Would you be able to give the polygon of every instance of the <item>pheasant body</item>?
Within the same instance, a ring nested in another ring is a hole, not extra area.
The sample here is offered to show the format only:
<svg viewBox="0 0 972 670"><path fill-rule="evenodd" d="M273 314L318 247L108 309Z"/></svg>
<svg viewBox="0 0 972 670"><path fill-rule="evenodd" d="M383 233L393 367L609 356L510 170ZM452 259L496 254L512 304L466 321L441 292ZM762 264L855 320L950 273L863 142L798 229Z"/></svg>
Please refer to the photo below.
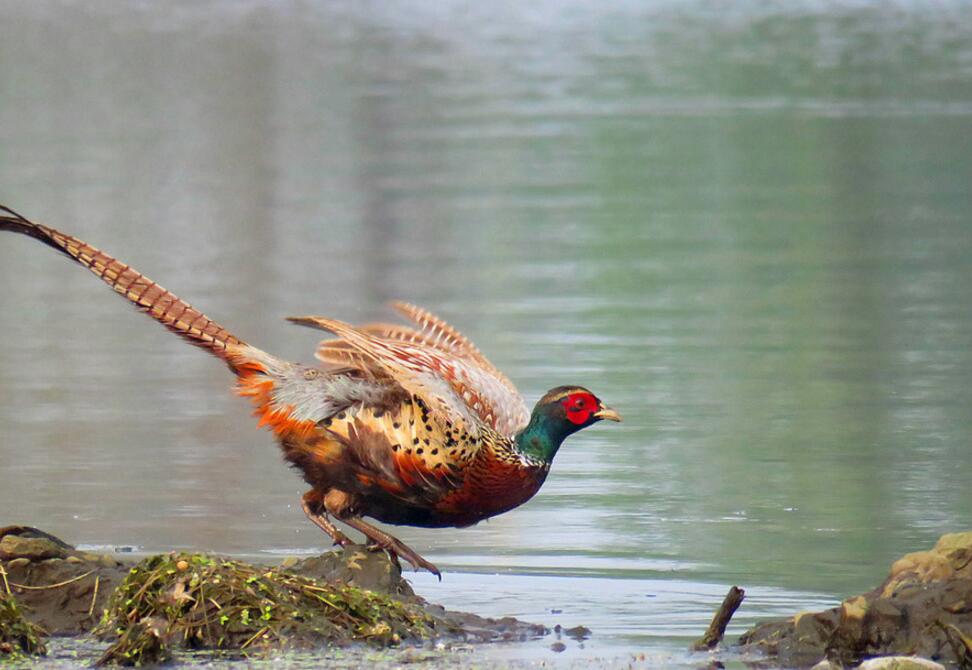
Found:
<svg viewBox="0 0 972 670"><path fill-rule="evenodd" d="M415 325L373 324L357 327L322 317L291 318L293 322L329 331L338 337L321 342L316 353L320 367L289 363L244 342L194 308L125 264L71 236L33 222L0 205L0 229L33 236L88 268L134 305L177 334L222 359L237 376L237 393L252 400L260 424L274 431L287 461L297 468L311 487L301 502L307 517L340 544L350 541L331 521L333 517L364 533L375 545L439 575L438 569L394 537L363 520L364 515L389 524L429 527L463 527L515 508L534 496L547 477L552 459L566 436L602 419L620 420L619 416L583 387L558 387L548 392L529 415L516 388L467 338L432 313L401 302L393 306Z"/></svg>

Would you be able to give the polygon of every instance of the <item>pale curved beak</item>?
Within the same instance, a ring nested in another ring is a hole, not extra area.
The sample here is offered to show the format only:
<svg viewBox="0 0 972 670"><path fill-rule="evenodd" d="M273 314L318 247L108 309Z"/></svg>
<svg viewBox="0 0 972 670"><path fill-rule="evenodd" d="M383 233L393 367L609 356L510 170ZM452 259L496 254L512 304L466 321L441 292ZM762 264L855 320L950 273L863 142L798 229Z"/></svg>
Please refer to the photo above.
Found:
<svg viewBox="0 0 972 670"><path fill-rule="evenodd" d="M602 406L592 415L595 417L602 420L609 420L617 422L621 422L622 420L620 414L615 410L606 406Z"/></svg>

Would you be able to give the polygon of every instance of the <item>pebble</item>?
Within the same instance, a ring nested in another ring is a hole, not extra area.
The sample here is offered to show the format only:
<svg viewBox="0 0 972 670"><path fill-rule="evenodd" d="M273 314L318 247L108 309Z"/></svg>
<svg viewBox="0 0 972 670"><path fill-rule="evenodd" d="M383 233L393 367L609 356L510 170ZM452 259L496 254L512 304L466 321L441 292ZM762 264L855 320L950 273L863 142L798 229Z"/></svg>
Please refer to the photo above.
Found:
<svg viewBox="0 0 972 670"><path fill-rule="evenodd" d="M569 637L581 640L588 638L591 634L591 630L585 626L579 625L564 631L564 634Z"/></svg>
<svg viewBox="0 0 972 670"><path fill-rule="evenodd" d="M929 659L912 656L885 656L866 659L855 670L946 670L945 666ZM840 667L827 660L822 660L811 668L811 670L840 670Z"/></svg>
<svg viewBox="0 0 972 670"><path fill-rule="evenodd" d="M934 661L920 657L908 656L888 656L884 657L879 657L866 660L859 665L857 670L946 670L945 666Z"/></svg>

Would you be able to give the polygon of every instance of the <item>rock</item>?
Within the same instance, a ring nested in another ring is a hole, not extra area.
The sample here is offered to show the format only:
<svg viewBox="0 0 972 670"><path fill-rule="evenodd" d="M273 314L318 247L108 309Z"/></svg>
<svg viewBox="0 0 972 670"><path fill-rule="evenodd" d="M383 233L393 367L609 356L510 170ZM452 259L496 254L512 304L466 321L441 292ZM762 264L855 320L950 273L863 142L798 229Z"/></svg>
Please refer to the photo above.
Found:
<svg viewBox="0 0 972 670"><path fill-rule="evenodd" d="M880 588L882 596L890 597L904 588L923 585L932 582L959 579L972 579L972 532L944 534L932 550L907 554L892 565L889 576Z"/></svg>
<svg viewBox="0 0 972 670"><path fill-rule="evenodd" d="M415 595L410 585L402 577L401 568L390 560L385 552L377 551L362 545L346 545L328 553L299 561L287 568L291 572L329 581L339 581L348 583L361 588L391 595L409 597Z"/></svg>
<svg viewBox="0 0 972 670"><path fill-rule="evenodd" d="M7 534L0 539L0 560L6 560L24 558L35 561L53 558L66 558L69 551L47 538L26 537L12 534Z"/></svg>
<svg viewBox="0 0 972 670"><path fill-rule="evenodd" d="M827 642L838 625L839 609L835 608L821 613L804 612L789 619L765 622L745 633L740 637L739 644L743 650L749 652L760 652L780 661L784 665L795 667L807 667L823 660Z"/></svg>
<svg viewBox="0 0 972 670"><path fill-rule="evenodd" d="M10 560L7 564L7 568L12 571L24 568L30 565L31 560L28 558L18 558Z"/></svg>
<svg viewBox="0 0 972 670"><path fill-rule="evenodd" d="M110 555L106 554L97 557L97 561L102 567L109 568L116 568L122 564Z"/></svg>
<svg viewBox="0 0 972 670"><path fill-rule="evenodd" d="M0 528L0 538L12 535L27 538L41 538L49 540L63 549L70 552L74 550L74 548L59 538L51 534L33 527L20 525L13 525Z"/></svg>
<svg viewBox="0 0 972 670"><path fill-rule="evenodd" d="M858 666L858 670L946 670L945 666L934 661L918 657L908 656L886 656L869 659L865 661Z"/></svg>
<svg viewBox="0 0 972 670"><path fill-rule="evenodd" d="M873 591L844 600L838 608L816 613L804 613L787 620L766 622L743 634L738 643L744 652L761 651L785 666L807 667L826 659L838 667L850 667L872 657L890 664L892 658L924 663L926 658L934 658L948 664L972 663L972 532L943 535L932 550L908 554L893 563L887 579ZM905 668L898 665L876 666L866 668ZM908 667L940 667L924 665Z"/></svg>
<svg viewBox="0 0 972 670"><path fill-rule="evenodd" d="M584 641L591 636L591 630L584 626L577 626L564 630L565 635L573 639L580 641Z"/></svg>

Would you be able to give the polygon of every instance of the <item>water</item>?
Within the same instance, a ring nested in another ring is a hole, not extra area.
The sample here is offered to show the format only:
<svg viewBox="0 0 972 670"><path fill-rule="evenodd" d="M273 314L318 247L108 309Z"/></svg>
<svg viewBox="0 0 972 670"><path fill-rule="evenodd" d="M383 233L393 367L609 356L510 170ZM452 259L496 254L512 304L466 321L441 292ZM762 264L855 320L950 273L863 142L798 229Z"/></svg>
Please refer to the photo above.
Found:
<svg viewBox="0 0 972 670"><path fill-rule="evenodd" d="M930 546L941 533L969 528L972 408L972 16L966 3L765 3L569 2L467 4L417 1L402 3L140 3L10 2L0 9L0 201L102 247L195 304L248 341L285 357L310 361L316 335L283 322L286 315L317 313L357 321L388 317L382 304L398 297L435 309L471 336L532 402L550 386L581 382L622 412L626 422L597 427L570 438L540 495L523 508L468 530L401 529L400 536L447 571L443 583L416 575L418 591L449 606L593 629L591 639L555 658L668 658L701 632L730 583L751 593L732 631L765 617L824 607L878 584L894 557ZM303 487L253 421L222 366L130 310L92 278L30 239L8 236L0 239L0 523L30 523L87 546L135 545L146 552L180 547L271 557L320 551L326 544L296 505ZM490 651L500 660L553 659L547 641Z"/></svg>

